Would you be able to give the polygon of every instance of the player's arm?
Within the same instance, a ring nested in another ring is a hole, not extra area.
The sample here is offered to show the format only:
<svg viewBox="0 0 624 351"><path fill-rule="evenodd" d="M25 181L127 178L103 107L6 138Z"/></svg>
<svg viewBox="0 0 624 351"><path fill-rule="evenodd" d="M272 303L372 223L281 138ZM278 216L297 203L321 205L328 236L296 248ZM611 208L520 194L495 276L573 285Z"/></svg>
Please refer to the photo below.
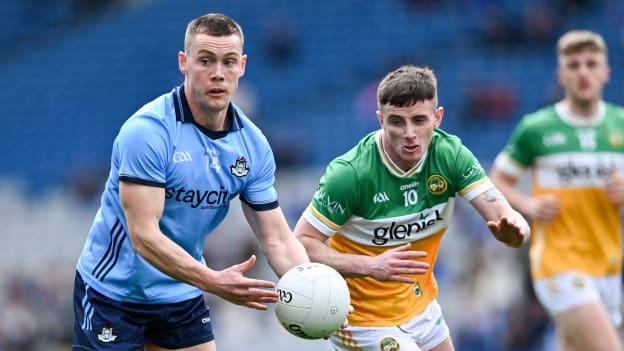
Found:
<svg viewBox="0 0 624 351"><path fill-rule="evenodd" d="M234 303L257 309L267 309L261 302L273 302L277 301L277 295L272 291L264 290L259 288L271 288L275 285L271 282L246 278L242 274L254 265L255 260L254 256L242 263L220 271L212 270L196 260L181 247L162 233L159 227L159 221L163 213L165 192L163 188L144 185L126 181L120 181L120 197L127 221L129 234L135 251L159 270L176 279L195 286L207 292L215 294Z"/></svg>
<svg viewBox="0 0 624 351"><path fill-rule="evenodd" d="M282 212L279 207L268 210L255 210L243 201L242 204L244 214L253 231L258 239L265 255L270 265L276 274L280 277L289 269L297 265L310 262L304 248L298 240L294 237Z"/></svg>
<svg viewBox="0 0 624 351"><path fill-rule="evenodd" d="M506 199L496 187L491 187L470 201L471 204L487 222L488 227L495 237L500 241L511 247L518 247L527 241L530 235L530 229L528 223L520 213L513 209Z"/></svg>
<svg viewBox="0 0 624 351"><path fill-rule="evenodd" d="M560 205L558 198L552 194L545 194L540 196L534 197L523 193L517 189L518 176L512 174L511 170L519 168L511 163L513 163L505 153L498 156L494 165L490 173L490 179L501 192L508 200L512 207L531 218L543 221L550 221L559 213ZM512 173L519 173L518 170ZM508 169L511 171L504 171Z"/></svg>
<svg viewBox="0 0 624 351"><path fill-rule="evenodd" d="M388 250L377 256L370 256L342 253L326 245L325 241L329 238L309 223L305 218L301 217L295 228L295 235L304 245L312 261L326 264L332 267L346 277L370 276L381 281L395 281L407 283L414 283L414 279L404 276L408 274L424 274L429 268L429 264L415 259L427 256L425 251L410 251L411 244L407 244Z"/></svg>

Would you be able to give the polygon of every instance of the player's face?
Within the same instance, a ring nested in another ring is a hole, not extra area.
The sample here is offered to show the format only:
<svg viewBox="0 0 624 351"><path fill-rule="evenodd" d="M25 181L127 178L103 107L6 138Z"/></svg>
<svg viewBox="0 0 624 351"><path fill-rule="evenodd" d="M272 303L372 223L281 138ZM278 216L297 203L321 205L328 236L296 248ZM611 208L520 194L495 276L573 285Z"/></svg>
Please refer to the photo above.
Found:
<svg viewBox="0 0 624 351"><path fill-rule="evenodd" d="M184 75L194 100L202 110L216 112L223 111L228 105L237 90L239 78L244 74L247 55L242 55L242 41L238 35L223 36L217 37L204 34L196 34L187 52L180 52L178 56L180 69Z"/></svg>
<svg viewBox="0 0 624 351"><path fill-rule="evenodd" d="M436 108L431 100L420 101L412 105L403 107L398 107L390 105L385 105L381 107L381 111L377 111L377 117L383 129L383 136L385 148L393 162L404 170L408 170L418 163L430 145L432 138L433 130L439 126L442 120L444 109L441 107Z"/></svg>
<svg viewBox="0 0 624 351"><path fill-rule="evenodd" d="M559 80L566 93L566 97L580 103L590 103L598 100L602 98L602 90L609 78L610 70L606 60L605 54L597 51L587 49L559 57L559 68L558 70Z"/></svg>

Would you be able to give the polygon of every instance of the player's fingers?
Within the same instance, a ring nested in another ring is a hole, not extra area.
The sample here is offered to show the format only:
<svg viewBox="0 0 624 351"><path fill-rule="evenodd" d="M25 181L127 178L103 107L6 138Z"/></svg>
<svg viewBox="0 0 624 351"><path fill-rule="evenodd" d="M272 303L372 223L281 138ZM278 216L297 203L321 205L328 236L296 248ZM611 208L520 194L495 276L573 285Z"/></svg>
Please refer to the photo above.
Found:
<svg viewBox="0 0 624 351"><path fill-rule="evenodd" d="M341 323L340 329L345 329L349 326L348 319L345 319L342 324Z"/></svg>
<svg viewBox="0 0 624 351"><path fill-rule="evenodd" d="M411 284L416 282L415 281L415 280L411 278L399 275L391 275L388 280L393 281Z"/></svg>
<svg viewBox="0 0 624 351"><path fill-rule="evenodd" d="M388 250L385 252L401 252L409 250L411 247L411 243L409 243L402 245Z"/></svg>
<svg viewBox="0 0 624 351"><path fill-rule="evenodd" d="M425 274L428 270L429 269L421 268L404 268L400 270L396 273L403 274Z"/></svg>
<svg viewBox="0 0 624 351"><path fill-rule="evenodd" d="M250 297L259 298L264 298L277 299L279 295L278 294L275 290L270 290L255 288L250 288L246 291Z"/></svg>
<svg viewBox="0 0 624 351"><path fill-rule="evenodd" d="M412 259L426 257L428 252L424 251L413 251L409 250L411 251L403 251L395 253L394 256L402 260L408 259Z"/></svg>
<svg viewBox="0 0 624 351"><path fill-rule="evenodd" d="M242 304L242 305L247 307L259 310L267 310L267 306L264 305L256 302L254 302L249 301Z"/></svg>
<svg viewBox="0 0 624 351"><path fill-rule="evenodd" d="M488 227L491 231L496 232L498 231L499 226L498 222L490 221L488 221L487 224Z"/></svg>
<svg viewBox="0 0 624 351"><path fill-rule="evenodd" d="M275 288L275 283L274 283L270 281L255 279L249 278L244 278L240 285L244 287L253 288ZM269 291L267 290L262 290L265 291Z"/></svg>
<svg viewBox="0 0 624 351"><path fill-rule="evenodd" d="M399 268L413 268L426 269L430 267L430 264L426 262L409 260L402 260L397 262L392 266Z"/></svg>
<svg viewBox="0 0 624 351"><path fill-rule="evenodd" d="M242 273L248 271L254 265L256 261L256 257L255 255L251 255L247 260L239 264L232 266L232 269Z"/></svg>
<svg viewBox="0 0 624 351"><path fill-rule="evenodd" d="M279 300L278 299L277 297L258 297L253 299L253 301L257 302L270 303L275 303Z"/></svg>

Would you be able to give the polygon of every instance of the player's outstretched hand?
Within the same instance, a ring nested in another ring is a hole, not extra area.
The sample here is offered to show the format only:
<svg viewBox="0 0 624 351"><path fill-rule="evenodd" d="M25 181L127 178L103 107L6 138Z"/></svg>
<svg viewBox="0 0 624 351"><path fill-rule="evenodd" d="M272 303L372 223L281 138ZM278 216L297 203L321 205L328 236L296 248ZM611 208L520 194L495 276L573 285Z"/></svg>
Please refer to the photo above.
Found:
<svg viewBox="0 0 624 351"><path fill-rule="evenodd" d="M552 194L546 194L538 197L532 198L529 209L528 214L531 218L542 221L547 222L551 221L555 217L559 214L560 208L560 203L559 199L556 195Z"/></svg>
<svg viewBox="0 0 624 351"><path fill-rule="evenodd" d="M426 251L412 251L410 242L403 245L390 249L376 256L370 258L370 263L368 266L369 271L367 275L381 281L394 281L412 284L415 280L405 275L425 274L429 268L429 263L416 260L427 256Z"/></svg>
<svg viewBox="0 0 624 351"><path fill-rule="evenodd" d="M624 175L618 172L613 172L607 177L606 184L606 189L607 195L612 202L616 204L622 204L624 201Z"/></svg>
<svg viewBox="0 0 624 351"><path fill-rule="evenodd" d="M278 294L274 291L275 285L273 282L248 278L242 275L254 266L257 257L253 255L244 262L232 266L220 271L215 271L215 278L208 292L215 294L233 303L244 306L260 310L266 310L267 306L263 303L275 303L278 299Z"/></svg>
<svg viewBox="0 0 624 351"><path fill-rule="evenodd" d="M515 212L511 215L502 217L497 221L490 221L487 223L488 227L495 237L500 241L511 247L517 248L527 241L530 235L530 229L528 224L524 218L517 212Z"/></svg>

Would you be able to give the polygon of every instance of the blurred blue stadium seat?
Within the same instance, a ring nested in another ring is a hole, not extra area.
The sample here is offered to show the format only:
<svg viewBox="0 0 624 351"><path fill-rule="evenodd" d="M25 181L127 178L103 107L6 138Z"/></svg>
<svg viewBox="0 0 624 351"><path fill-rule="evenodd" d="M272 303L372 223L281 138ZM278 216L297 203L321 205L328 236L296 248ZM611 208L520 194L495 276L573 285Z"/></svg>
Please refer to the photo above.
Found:
<svg viewBox="0 0 624 351"><path fill-rule="evenodd" d="M442 2L443 6L420 7L401 0L369 3L366 7L356 0L335 1L239 0L215 3L182 0L177 1L151 1L78 21L62 34L46 37L45 29L68 18L66 9L56 8L38 28L44 44L20 51L18 56L0 66L0 83L6 89L0 96L0 114L4 122L0 161L0 176L12 176L27 179L34 188L42 188L67 182L78 168L99 165L107 167L113 138L122 122L142 104L180 83L182 78L177 69L176 54L182 47L185 24L192 18L207 12L224 12L239 21L245 29L248 64L245 80L256 94L256 110L250 113L262 125L272 126L265 131L269 138L286 135L285 131L298 129L295 139L304 140L299 161L321 166L375 127L374 115L360 116L355 105L362 88L379 80L385 72L403 63L425 64L435 69L440 80L440 102L447 110L443 128L460 135L487 164L504 144L513 124L521 115L547 102L556 86L554 42L510 44L503 49L487 43L483 36L483 25L488 19L484 8L496 2L469 2L459 5ZM609 2L598 10L577 13L559 19L562 23L556 34L566 29L581 25L602 32L610 46L612 62L622 62L621 15L624 6L616 2ZM471 94L478 94L484 81L507 84L516 96L508 116L499 121L483 121L477 116L467 114ZM0 4L0 44L19 39L19 30L28 18L28 7L18 0L9 0ZM267 43L275 33L270 30L285 23L284 30L293 31L294 56L276 64L267 53ZM511 24L522 25L522 15L533 2L504 1L498 5ZM616 68L606 98L622 103L622 73ZM488 143L483 142L482 133L488 134Z"/></svg>

